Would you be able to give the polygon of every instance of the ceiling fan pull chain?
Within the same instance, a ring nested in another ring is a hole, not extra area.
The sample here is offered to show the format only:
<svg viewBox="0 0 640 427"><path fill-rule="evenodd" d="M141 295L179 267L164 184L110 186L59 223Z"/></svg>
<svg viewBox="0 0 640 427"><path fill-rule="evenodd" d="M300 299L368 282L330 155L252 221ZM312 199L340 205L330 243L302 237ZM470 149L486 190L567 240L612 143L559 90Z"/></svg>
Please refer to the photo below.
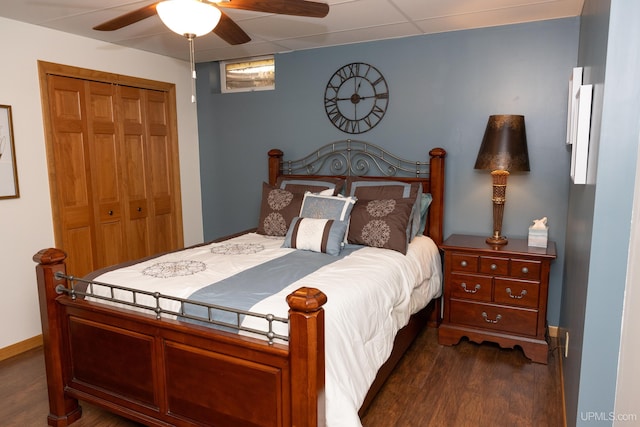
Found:
<svg viewBox="0 0 640 427"><path fill-rule="evenodd" d="M196 79L195 60L194 41L195 35L191 34L184 35L188 38L189 43L190 57L191 75L192 79L191 82L192 94L191 99L192 103L196 103Z"/></svg>

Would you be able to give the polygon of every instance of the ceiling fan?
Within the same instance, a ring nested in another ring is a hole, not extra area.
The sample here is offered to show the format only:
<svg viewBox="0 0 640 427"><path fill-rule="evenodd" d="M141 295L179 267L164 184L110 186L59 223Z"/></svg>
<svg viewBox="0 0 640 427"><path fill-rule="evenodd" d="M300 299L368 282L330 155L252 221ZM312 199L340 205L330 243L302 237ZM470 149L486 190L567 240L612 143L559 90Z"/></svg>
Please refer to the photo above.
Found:
<svg viewBox="0 0 640 427"><path fill-rule="evenodd" d="M268 13L308 17L325 17L329 11L328 4L319 2L303 0L167 0L156 2L124 14L96 26L92 29L102 31L114 31L143 20L154 15L159 14L164 23L173 30L166 22L161 13L155 8L160 5L159 10L166 4L171 4L177 8L187 4L195 4L201 8L204 4L208 10L215 9L220 12L219 18L214 16L212 20L219 19L218 23L213 22L210 29L206 32L212 31L226 42L232 45L237 45L249 42L251 38L226 14L221 10L226 8Z"/></svg>

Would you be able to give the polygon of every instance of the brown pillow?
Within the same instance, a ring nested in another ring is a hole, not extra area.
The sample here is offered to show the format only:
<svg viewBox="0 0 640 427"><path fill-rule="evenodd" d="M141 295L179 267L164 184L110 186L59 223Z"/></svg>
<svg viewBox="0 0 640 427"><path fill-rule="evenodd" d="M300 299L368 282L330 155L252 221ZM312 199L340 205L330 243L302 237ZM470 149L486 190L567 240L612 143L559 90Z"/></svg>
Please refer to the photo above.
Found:
<svg viewBox="0 0 640 427"><path fill-rule="evenodd" d="M276 187L296 193L304 193L308 191L314 193L329 189L333 190L333 195L341 194L340 193L344 185L344 179L340 178L326 177L315 177L311 176L302 178L290 178L285 175L278 177L276 181Z"/></svg>
<svg viewBox="0 0 640 427"><path fill-rule="evenodd" d="M299 215L304 195L301 193L295 193L264 183L263 185L261 208L259 221L256 233L273 236L285 236L293 218Z"/></svg>
<svg viewBox="0 0 640 427"><path fill-rule="evenodd" d="M364 177L358 177L347 179L347 188L346 195L351 196L355 196L359 199L370 200L388 198L398 199L405 198L410 198L415 201L421 188L421 182L407 183L400 181L396 181L372 179Z"/></svg>
<svg viewBox="0 0 640 427"><path fill-rule="evenodd" d="M395 250L406 255L409 239L407 230L414 202L409 199L378 199L376 200L358 200L352 210L348 234L348 242L350 243Z"/></svg>
<svg viewBox="0 0 640 427"><path fill-rule="evenodd" d="M414 203L407 231L409 235L409 242L415 236L423 233L424 227L420 230L421 216L422 184L419 182L408 183L399 181L379 180L363 177L347 179L347 195L356 197L360 200L399 199L411 199Z"/></svg>

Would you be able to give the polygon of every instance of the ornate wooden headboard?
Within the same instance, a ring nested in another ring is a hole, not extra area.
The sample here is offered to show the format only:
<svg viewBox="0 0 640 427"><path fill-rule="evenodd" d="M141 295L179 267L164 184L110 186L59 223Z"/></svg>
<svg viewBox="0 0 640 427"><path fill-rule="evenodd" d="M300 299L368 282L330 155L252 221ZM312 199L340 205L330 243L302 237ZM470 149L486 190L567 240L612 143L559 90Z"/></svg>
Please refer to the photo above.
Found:
<svg viewBox="0 0 640 427"><path fill-rule="evenodd" d="M444 202L444 180L446 151L441 148L434 148L429 151L429 159L424 161L412 161L398 157L375 145L361 141L346 139L327 144L301 159L293 160L285 160L283 151L276 149L269 150L269 183L274 185L279 176L284 175L291 177L317 176L350 177L366 176L367 178L408 182L422 182L423 192L432 194L432 200L429 210L424 234L429 236L439 245L443 240Z"/></svg>

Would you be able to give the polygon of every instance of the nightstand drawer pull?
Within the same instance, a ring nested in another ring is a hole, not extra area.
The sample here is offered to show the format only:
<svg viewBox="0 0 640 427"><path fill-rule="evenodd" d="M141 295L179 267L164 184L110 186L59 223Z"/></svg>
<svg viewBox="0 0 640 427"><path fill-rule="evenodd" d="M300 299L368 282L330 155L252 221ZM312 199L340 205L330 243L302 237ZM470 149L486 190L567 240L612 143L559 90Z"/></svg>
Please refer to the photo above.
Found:
<svg viewBox="0 0 640 427"><path fill-rule="evenodd" d="M473 289L467 289L467 284L463 282L462 284L461 282L461 286L466 293L470 293L474 294L480 290L482 285L478 284L477 283Z"/></svg>
<svg viewBox="0 0 640 427"><path fill-rule="evenodd" d="M483 311L482 314L483 319L484 317L485 322L494 324L498 323L499 319L500 321L502 317L499 313L496 317L495 319L496 320L488 319L487 313Z"/></svg>
<svg viewBox="0 0 640 427"><path fill-rule="evenodd" d="M506 293L508 294L510 298L517 299L521 299L527 294L527 290L525 289L522 290L520 295L513 295L512 292L511 287L510 289L509 287L505 289Z"/></svg>
<svg viewBox="0 0 640 427"><path fill-rule="evenodd" d="M521 270L521 271L523 274L527 274L529 273L529 269L527 267L523 267Z"/></svg>
<svg viewBox="0 0 640 427"><path fill-rule="evenodd" d="M468 265L467 261L464 261L464 260L460 262L461 267L467 267Z"/></svg>
<svg viewBox="0 0 640 427"><path fill-rule="evenodd" d="M497 269L497 265L495 264L491 264L490 267L491 270L494 271Z"/></svg>

